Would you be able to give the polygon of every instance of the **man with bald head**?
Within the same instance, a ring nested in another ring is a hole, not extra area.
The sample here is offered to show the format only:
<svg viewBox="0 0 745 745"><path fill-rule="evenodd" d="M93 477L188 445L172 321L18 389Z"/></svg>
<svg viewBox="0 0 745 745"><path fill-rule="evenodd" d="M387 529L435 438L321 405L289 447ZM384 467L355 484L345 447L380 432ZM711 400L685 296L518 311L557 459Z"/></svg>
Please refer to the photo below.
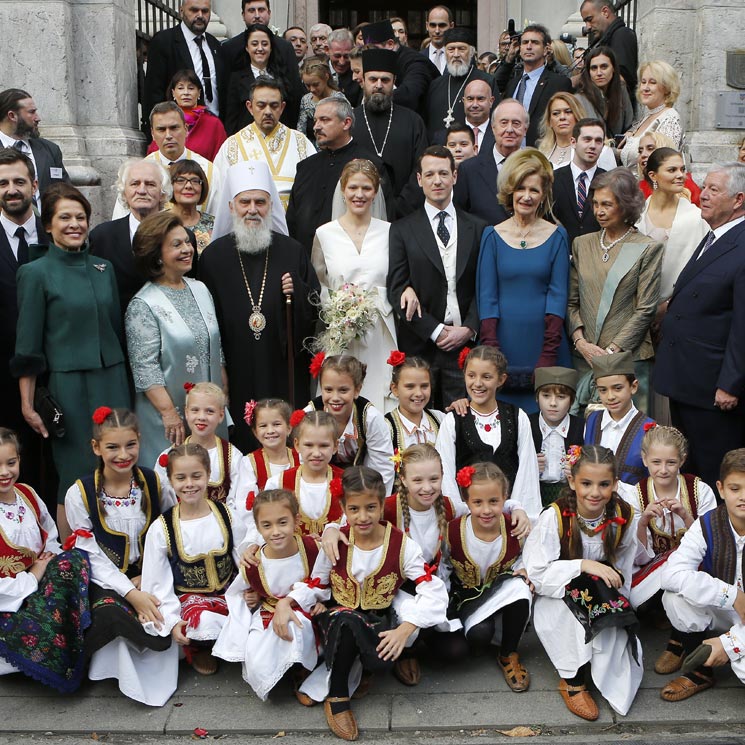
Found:
<svg viewBox="0 0 745 745"><path fill-rule="evenodd" d="M514 99L505 99L495 108L491 118L491 127L494 138L494 145L491 149L481 148L477 157L464 161L460 168L455 188L454 200L457 206L485 220L490 224L495 225L507 219L508 215L503 207L497 202L497 179L499 170L506 159L513 153L519 150L529 126L529 116L522 105Z"/></svg>
<svg viewBox="0 0 745 745"><path fill-rule="evenodd" d="M495 100L490 84L486 80L476 79L468 83L464 89L463 97L464 119L461 123L468 127L474 138L475 154L484 149L488 150L494 147L494 136L490 124L490 116ZM445 144L445 129L436 134L435 141L439 144Z"/></svg>

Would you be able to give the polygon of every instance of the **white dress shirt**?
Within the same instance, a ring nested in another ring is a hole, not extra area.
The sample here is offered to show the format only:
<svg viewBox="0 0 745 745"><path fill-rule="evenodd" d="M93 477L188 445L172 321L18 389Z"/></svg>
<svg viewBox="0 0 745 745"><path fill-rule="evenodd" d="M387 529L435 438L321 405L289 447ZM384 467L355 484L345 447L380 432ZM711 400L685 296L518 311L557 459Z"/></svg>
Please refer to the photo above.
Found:
<svg viewBox="0 0 745 745"><path fill-rule="evenodd" d="M9 244L16 260L18 259L18 250L19 240L15 233L19 227L23 227L26 234L26 241L29 246L38 243L38 239L35 216L33 212L26 222L20 225L11 221L4 213L0 213L0 223L6 235Z"/></svg>
<svg viewBox="0 0 745 745"><path fill-rule="evenodd" d="M575 203L578 199L578 184L580 173L586 173L586 195L585 212L588 206L590 185L598 168L597 164L584 172L572 159L570 165L575 193Z"/></svg>
<svg viewBox="0 0 745 745"><path fill-rule="evenodd" d="M546 456L546 464L544 469L540 474L540 481L554 483L566 480L564 474L564 468L566 460L566 445L565 441L569 431L570 421L569 413L555 428L546 422L542 414L539 414L539 427L542 437L541 453Z"/></svg>
<svg viewBox="0 0 745 745"><path fill-rule="evenodd" d="M134 236L141 222L135 217L133 213L129 212L129 227L130 241L133 241Z"/></svg>
<svg viewBox="0 0 745 745"><path fill-rule="evenodd" d="M444 47L438 49L431 44L428 48L428 55L430 60L438 69L441 75L446 67L446 60Z"/></svg>
<svg viewBox="0 0 745 745"><path fill-rule="evenodd" d="M212 101L207 101L205 95L205 103L208 109L215 115L219 115L218 89L215 62L212 51L205 36L202 45L203 50L209 66L209 75L205 75L202 69L202 63L199 45L195 41L197 34L195 34L182 22L180 26L188 47L196 75L203 83L204 77L210 77L212 85Z"/></svg>
<svg viewBox="0 0 745 745"><path fill-rule="evenodd" d="M446 312L442 323L438 324L430 338L435 341L443 329L444 325L460 326L462 321L456 291L457 276L456 271L457 249L457 222L455 209L452 200L443 211L446 212L445 225L450 234L449 243L445 246L437 234L437 230L440 221L438 216L441 210L426 201L424 206L443 263L447 284Z"/></svg>
<svg viewBox="0 0 745 745"><path fill-rule="evenodd" d="M618 421L613 420L610 413L607 410L603 412L601 423L601 436L600 445L610 449L615 453L628 426L632 419L637 415L638 411L632 402L630 410Z"/></svg>

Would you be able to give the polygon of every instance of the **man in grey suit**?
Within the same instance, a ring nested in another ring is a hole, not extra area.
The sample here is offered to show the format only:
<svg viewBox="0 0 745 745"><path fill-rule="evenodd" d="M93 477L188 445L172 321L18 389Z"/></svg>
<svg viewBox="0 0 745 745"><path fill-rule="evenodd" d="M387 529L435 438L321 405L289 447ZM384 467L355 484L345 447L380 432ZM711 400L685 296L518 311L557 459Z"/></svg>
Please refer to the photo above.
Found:
<svg viewBox="0 0 745 745"><path fill-rule="evenodd" d="M24 154L31 159L36 174L38 185L34 198L36 205L40 207L40 197L52 183L62 181L70 182L69 176L64 166L60 148L56 143L40 137L38 126L41 120L36 104L30 94L22 89L12 88L0 92L0 147L11 147Z"/></svg>

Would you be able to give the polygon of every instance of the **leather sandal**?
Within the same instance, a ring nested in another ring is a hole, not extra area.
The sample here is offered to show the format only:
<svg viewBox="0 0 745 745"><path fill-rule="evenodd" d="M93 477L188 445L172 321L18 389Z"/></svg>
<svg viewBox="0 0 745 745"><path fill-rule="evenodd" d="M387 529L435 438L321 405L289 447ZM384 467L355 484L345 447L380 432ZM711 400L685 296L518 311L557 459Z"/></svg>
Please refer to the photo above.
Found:
<svg viewBox="0 0 745 745"><path fill-rule="evenodd" d="M394 676L403 684L407 686L415 686L420 682L421 676L421 671L419 663L417 659L413 657L409 657L403 658L399 657L394 664L393 671Z"/></svg>
<svg viewBox="0 0 745 745"><path fill-rule="evenodd" d="M355 741L358 737L358 728L354 714L350 708L334 715L330 704L340 702L350 702L349 697L327 697L324 702L324 710L329 728L338 738L348 741Z"/></svg>
<svg viewBox="0 0 745 745"><path fill-rule="evenodd" d="M667 646L668 648L658 656L654 666L655 672L662 675L669 675L680 670L684 656L684 649L682 644L678 640L670 639ZM679 653L670 650L671 646L679 649Z"/></svg>
<svg viewBox="0 0 745 745"><path fill-rule="evenodd" d="M191 659L192 666L196 672L202 675L207 676L215 674L218 669L218 659L212 656L210 649L204 648L197 648L192 652Z"/></svg>
<svg viewBox="0 0 745 745"><path fill-rule="evenodd" d="M694 671L687 674L695 677L695 681L686 676L681 676L671 681L662 689L660 694L662 699L671 702L681 701L689 698L696 694L713 686L714 684L714 678L706 675L698 671Z"/></svg>
<svg viewBox="0 0 745 745"><path fill-rule="evenodd" d="M360 682L357 688L354 692L351 697L354 700L358 700L364 698L369 692L373 678L373 673L363 669L361 676Z"/></svg>
<svg viewBox="0 0 745 745"><path fill-rule="evenodd" d="M599 715L599 710L591 694L587 689L586 685L574 686L568 684L562 679L559 685L559 691L569 711L578 716L588 721L596 721ZM574 696L569 694L574 692Z"/></svg>
<svg viewBox="0 0 745 745"><path fill-rule="evenodd" d="M517 652L513 652L506 657L498 657L498 662L501 668L506 682L512 691L521 692L528 690L530 683L530 675L526 669L521 663Z"/></svg>

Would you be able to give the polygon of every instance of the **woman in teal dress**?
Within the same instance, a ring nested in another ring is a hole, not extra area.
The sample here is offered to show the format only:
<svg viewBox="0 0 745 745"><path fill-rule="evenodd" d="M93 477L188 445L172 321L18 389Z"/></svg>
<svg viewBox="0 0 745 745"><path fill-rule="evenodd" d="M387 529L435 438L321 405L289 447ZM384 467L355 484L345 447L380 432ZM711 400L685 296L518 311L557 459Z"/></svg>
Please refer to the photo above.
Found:
<svg viewBox="0 0 745 745"><path fill-rule="evenodd" d="M125 315L128 354L136 391L135 408L140 426L140 462L152 468L161 452L172 446L181 445L186 435L184 418L185 391L183 383L211 382L223 388L227 386L220 336L213 300L205 285L184 275L192 269L194 250L180 218L172 212L166 211L144 218L135 235L132 248L141 274L149 280L130 302ZM227 440L227 421L218 428L217 434Z"/></svg>
<svg viewBox="0 0 745 745"><path fill-rule="evenodd" d="M91 415L100 405L127 408L130 404L122 341L122 329L117 287L112 265L104 259L90 256L87 243L91 206L85 197L70 184L58 183L48 189L42 199L41 220L52 241L43 256L18 268L17 279L19 313L15 356L11 362L11 371L19 380L23 415L30 427L45 438L50 436L33 404L37 383L45 382L64 413L65 436L52 438L52 454L59 477L57 522L62 542L70 535L63 504L66 491L77 479L96 468L96 460L91 448Z"/></svg>
<svg viewBox="0 0 745 745"><path fill-rule="evenodd" d="M537 411L532 379L535 368L558 365L568 366L570 357L563 325L567 306L569 278L569 247L566 229L545 220L552 203L553 170L544 155L534 148L527 148L511 156L500 171L498 181L498 200L511 213L511 217L483 233L477 276L477 292L480 320L481 343L499 347L508 359L508 379L499 397L519 406L528 413Z"/></svg>

